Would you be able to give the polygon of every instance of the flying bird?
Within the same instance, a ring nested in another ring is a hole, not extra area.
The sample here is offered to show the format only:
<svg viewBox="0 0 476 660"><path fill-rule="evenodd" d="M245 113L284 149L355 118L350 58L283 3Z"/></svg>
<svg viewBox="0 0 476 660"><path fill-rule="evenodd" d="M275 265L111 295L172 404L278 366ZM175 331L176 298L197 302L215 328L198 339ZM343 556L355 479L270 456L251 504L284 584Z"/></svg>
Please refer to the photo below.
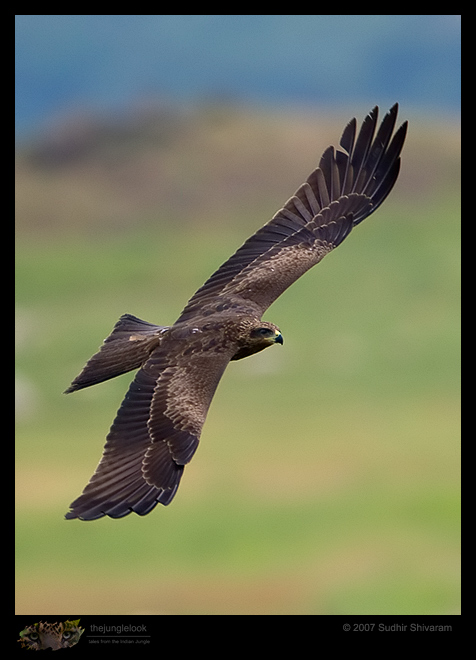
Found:
<svg viewBox="0 0 476 660"><path fill-rule="evenodd" d="M159 503L167 506L176 494L184 469L194 455L214 392L229 362L250 356L276 343L283 344L283 336L277 326L261 319L264 312L288 287L345 239L352 229L377 209L394 187L400 168L400 156L407 130L407 121L394 133L398 109L396 103L385 116L377 130L378 106L366 116L356 138L357 124L355 117L346 125L340 141L341 150L330 147L323 152L319 165L271 220L246 241L194 294L173 326L157 326L126 313L121 317L98 351L88 362L66 391L73 392L138 368L109 432L99 465L81 495L71 505L66 519L94 520L106 516L120 518L132 512L145 516Z"/></svg>

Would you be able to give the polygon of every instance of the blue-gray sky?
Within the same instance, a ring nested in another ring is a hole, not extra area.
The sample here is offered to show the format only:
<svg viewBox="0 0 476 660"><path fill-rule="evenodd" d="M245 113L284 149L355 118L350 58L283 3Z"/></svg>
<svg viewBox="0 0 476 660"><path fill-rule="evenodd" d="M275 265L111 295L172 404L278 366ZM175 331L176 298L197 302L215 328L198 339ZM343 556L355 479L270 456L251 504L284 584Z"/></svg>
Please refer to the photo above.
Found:
<svg viewBox="0 0 476 660"><path fill-rule="evenodd" d="M251 104L344 106L400 103L406 107L436 114L458 112L460 95L460 17L456 15L16 15L16 105L17 135L32 132L51 116L84 109L115 110L142 99L160 98L183 103L223 97Z"/></svg>

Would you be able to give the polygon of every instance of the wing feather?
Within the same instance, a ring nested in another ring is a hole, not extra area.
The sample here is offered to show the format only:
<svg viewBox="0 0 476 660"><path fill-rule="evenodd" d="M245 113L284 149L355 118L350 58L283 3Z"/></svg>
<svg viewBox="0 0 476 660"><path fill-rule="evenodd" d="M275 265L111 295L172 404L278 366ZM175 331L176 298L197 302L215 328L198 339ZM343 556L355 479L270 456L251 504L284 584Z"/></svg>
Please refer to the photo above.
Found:
<svg viewBox="0 0 476 660"><path fill-rule="evenodd" d="M356 140L356 119L352 119L344 129L340 142L343 151L330 147L323 152L319 165L276 215L251 237L223 264L191 298L177 322L189 320L207 305L215 305L215 298L238 293L245 300L259 305L261 313L265 311L264 300L268 306L291 284L345 238L352 228L374 212L390 192L397 178L400 165L400 154L405 138L407 127L406 121L392 137L399 106L395 104L385 116L376 134L378 107L373 108L364 120ZM317 229L332 224L323 233ZM280 269L285 267L289 270L285 276ZM263 265L272 260L272 264L268 269ZM263 298L263 287L269 292ZM257 273L251 275L253 268Z"/></svg>
<svg viewBox="0 0 476 660"><path fill-rule="evenodd" d="M233 353L204 354L199 340L192 353L185 356L184 351L190 349L190 344L185 337L171 346L158 347L137 374L119 409L107 438L102 458L93 476L80 497L71 504L71 510L65 517L91 520L106 516L120 518L132 512L144 515L151 511L158 503L169 504L177 491L185 465L190 461L197 448L202 427L216 387Z"/></svg>

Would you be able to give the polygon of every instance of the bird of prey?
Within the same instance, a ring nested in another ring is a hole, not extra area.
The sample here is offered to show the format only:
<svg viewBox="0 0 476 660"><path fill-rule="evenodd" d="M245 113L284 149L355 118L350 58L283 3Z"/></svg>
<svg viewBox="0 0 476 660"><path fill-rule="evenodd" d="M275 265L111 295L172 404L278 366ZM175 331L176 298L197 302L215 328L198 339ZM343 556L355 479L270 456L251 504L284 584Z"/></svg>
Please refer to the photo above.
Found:
<svg viewBox="0 0 476 660"><path fill-rule="evenodd" d="M323 152L319 165L271 220L246 241L194 294L173 326L157 326L126 313L121 317L98 351L88 362L66 391L73 392L138 368L109 432L100 463L83 492L71 505L66 519L94 520L106 516L120 518L132 512L145 516L159 503L167 506L176 494L184 469L194 455L213 395L228 363L254 354L276 343L283 344L283 337L277 325L261 320L264 312L288 287L345 239L352 229L377 209L394 187L400 168L400 155L406 135L407 121L394 132L398 109L396 103L385 116L377 130L378 106L366 116L356 137L356 118L352 119L345 128L340 141L341 150L330 147Z"/></svg>

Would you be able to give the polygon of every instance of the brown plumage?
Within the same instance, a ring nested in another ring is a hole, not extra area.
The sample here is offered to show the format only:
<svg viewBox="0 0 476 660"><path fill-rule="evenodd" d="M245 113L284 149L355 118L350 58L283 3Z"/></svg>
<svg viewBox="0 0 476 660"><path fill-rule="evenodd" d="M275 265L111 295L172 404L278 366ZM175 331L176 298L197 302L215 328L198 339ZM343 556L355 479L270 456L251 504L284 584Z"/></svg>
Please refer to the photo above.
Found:
<svg viewBox="0 0 476 660"><path fill-rule="evenodd" d="M122 316L107 339L66 391L72 392L140 367L121 405L108 435L101 461L81 496L74 501L66 518L95 519L107 515L116 519L132 512L142 515L149 513L159 502L168 505L176 493L184 468L196 451L204 421L217 385L228 363L249 356L275 343L283 343L282 335L275 325L261 320L263 313L291 284L343 241L354 227L376 210L390 192L399 174L401 152L407 129L407 121L393 134L398 108L396 103L384 118L376 134L378 111L377 106L365 117L356 140L356 120L352 119L346 127L340 141L343 152L330 147L323 154L319 166L276 215L243 244L208 280L192 297L173 326L156 326L129 315Z"/></svg>

